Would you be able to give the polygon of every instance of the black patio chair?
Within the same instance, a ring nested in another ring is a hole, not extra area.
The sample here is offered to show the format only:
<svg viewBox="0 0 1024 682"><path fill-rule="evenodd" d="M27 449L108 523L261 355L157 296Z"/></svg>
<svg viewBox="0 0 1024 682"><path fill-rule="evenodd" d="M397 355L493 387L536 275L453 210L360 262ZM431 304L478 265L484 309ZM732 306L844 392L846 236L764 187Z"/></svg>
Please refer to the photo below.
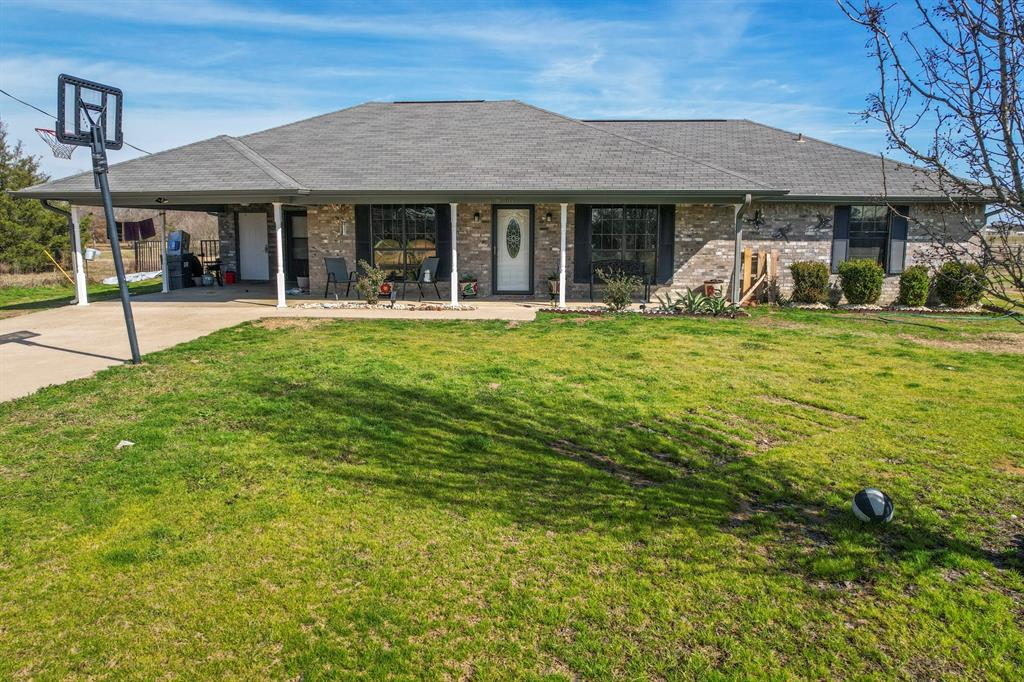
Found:
<svg viewBox="0 0 1024 682"><path fill-rule="evenodd" d="M439 261L439 257L427 257L421 262L416 279L416 283L419 293L419 301L423 300L423 285L433 284L439 301L441 297L437 283L437 272ZM406 288L408 284L408 279L403 284L403 290L402 294L404 299L406 295ZM430 273L430 281L425 280L427 271Z"/></svg>
<svg viewBox="0 0 1024 682"><path fill-rule="evenodd" d="M354 282L357 274L348 270L346 259L342 257L324 257L327 274L327 284L325 288L324 298L333 284L335 300L338 300L337 286L342 283L346 284L345 298L348 298L352 282Z"/></svg>
<svg viewBox="0 0 1024 682"><path fill-rule="evenodd" d="M644 287L644 302L650 302L651 279L646 272L646 265L645 261L614 259L593 261L591 269L590 278L590 300L594 301L594 284L599 282L599 273L625 275L639 277Z"/></svg>

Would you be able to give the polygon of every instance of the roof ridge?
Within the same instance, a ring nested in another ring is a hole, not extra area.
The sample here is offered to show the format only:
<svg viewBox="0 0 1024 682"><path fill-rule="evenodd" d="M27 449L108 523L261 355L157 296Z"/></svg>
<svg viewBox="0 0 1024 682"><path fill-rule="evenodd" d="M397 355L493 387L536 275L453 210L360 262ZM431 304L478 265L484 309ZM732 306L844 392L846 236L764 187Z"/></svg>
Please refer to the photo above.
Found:
<svg viewBox="0 0 1024 682"><path fill-rule="evenodd" d="M232 147L284 188L300 190L305 188L297 180L237 138L223 134L222 138Z"/></svg>
<svg viewBox="0 0 1024 682"><path fill-rule="evenodd" d="M763 189L775 189L775 188L731 170L698 160L625 135L604 129L593 123L554 112L520 100L511 100L517 103L547 114L578 124L599 132L632 142L693 163L698 164L741 179Z"/></svg>

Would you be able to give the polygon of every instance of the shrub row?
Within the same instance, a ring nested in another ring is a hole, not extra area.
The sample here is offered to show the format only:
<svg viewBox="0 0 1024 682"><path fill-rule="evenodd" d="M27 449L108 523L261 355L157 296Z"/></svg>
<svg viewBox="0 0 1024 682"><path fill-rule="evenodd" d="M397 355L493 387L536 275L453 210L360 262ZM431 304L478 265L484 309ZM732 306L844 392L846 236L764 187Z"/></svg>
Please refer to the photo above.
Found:
<svg viewBox="0 0 1024 682"><path fill-rule="evenodd" d="M983 270L977 264L966 264L950 261L941 265L932 281L925 266L919 265L908 267L901 273L898 304L910 306L923 306L927 302L929 291L933 284L936 296L941 303L954 308L968 307L979 303L985 291L985 278ZM841 263L839 270L840 287L848 303L856 305L876 303L880 299L885 274L882 266L873 260L855 259ZM803 261L794 263L790 267L794 282L792 300L798 303L823 303L829 301L829 270L826 263Z"/></svg>

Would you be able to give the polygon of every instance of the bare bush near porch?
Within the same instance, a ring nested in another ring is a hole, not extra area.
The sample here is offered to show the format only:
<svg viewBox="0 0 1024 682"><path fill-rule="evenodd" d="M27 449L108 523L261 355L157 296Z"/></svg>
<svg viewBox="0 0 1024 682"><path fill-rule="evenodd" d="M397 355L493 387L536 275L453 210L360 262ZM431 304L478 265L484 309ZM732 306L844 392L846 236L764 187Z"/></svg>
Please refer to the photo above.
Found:
<svg viewBox="0 0 1024 682"><path fill-rule="evenodd" d="M1013 235L1024 228L1024 169L1022 163L1024 118L1020 94L1024 70L1024 4L1017 0L916 0L913 24L901 31L889 26L895 6L865 0L861 6L852 0L837 0L846 16L869 31L868 47L879 72L879 89L869 96L864 118L884 123L890 145L930 172L921 175L921 186L940 189L972 238L967 242L957 236L962 227L922 225L935 244L933 257L981 266L991 273L986 285L988 295L1008 311L1024 312L1024 246ZM987 229L973 222L974 210L963 198L984 198L998 217Z"/></svg>

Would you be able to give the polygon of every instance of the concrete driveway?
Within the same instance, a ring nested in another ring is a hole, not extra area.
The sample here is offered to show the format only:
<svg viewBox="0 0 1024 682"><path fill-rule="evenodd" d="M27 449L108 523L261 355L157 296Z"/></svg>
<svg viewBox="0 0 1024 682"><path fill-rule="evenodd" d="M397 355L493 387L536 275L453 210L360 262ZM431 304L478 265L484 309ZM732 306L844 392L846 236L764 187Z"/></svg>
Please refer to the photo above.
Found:
<svg viewBox="0 0 1024 682"><path fill-rule="evenodd" d="M490 319L533 320L541 304L497 301L472 302L473 310L398 310L301 308L302 303L335 303L330 301L317 301L308 297L291 299L288 308L278 310L270 288L238 285L223 288L195 288L163 294L150 294L132 298L140 349L143 354L161 350L245 321L268 317L323 317L421 319ZM88 376L107 367L128 362L130 356L120 300L93 303L88 306L67 306L0 320L0 402L31 394L42 387Z"/></svg>

